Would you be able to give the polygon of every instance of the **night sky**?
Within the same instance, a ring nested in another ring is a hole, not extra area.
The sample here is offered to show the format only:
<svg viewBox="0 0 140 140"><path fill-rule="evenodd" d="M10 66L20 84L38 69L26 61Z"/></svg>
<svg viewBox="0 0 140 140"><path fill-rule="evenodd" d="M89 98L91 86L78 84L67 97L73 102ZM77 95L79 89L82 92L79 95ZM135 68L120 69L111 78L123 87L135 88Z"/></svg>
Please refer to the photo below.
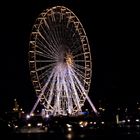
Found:
<svg viewBox="0 0 140 140"><path fill-rule="evenodd" d="M86 0L63 0L59 0L56 2L52 0L26 0L14 2L9 0L0 3L0 61L1 59L0 68L0 112L8 110L12 106L14 98L17 98L18 102L25 110L30 111L33 105L36 100L36 97L30 78L28 63L28 57L29 39L32 27L34 22L37 17L43 10L52 6L59 5L63 5L69 8L77 15L84 27L88 37L92 55L93 63L93 71L92 82L90 91L89 95L95 104L98 104L99 99L107 100L111 104L133 103L139 100L140 102L139 73L139 53L138 34L139 36L138 28L139 22L138 10L136 6L138 4L126 3L98 3L93 1L89 2Z"/></svg>

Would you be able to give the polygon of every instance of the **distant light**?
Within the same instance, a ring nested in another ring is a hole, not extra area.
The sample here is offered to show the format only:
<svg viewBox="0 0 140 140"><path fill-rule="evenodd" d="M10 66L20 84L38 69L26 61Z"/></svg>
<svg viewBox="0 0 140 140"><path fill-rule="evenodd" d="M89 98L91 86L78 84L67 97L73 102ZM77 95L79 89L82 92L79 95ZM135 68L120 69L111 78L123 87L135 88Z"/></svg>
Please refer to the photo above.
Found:
<svg viewBox="0 0 140 140"><path fill-rule="evenodd" d="M34 116L36 114L32 113L31 116Z"/></svg>
<svg viewBox="0 0 140 140"><path fill-rule="evenodd" d="M72 127L71 129L69 126L68 131L72 131Z"/></svg>
<svg viewBox="0 0 140 140"><path fill-rule="evenodd" d="M29 119L31 116L30 115L26 115L26 119Z"/></svg>
<svg viewBox="0 0 140 140"><path fill-rule="evenodd" d="M13 126L16 128L18 128L18 125Z"/></svg>
<svg viewBox="0 0 140 140"><path fill-rule="evenodd" d="M96 122L93 123L96 124Z"/></svg>
<svg viewBox="0 0 140 140"><path fill-rule="evenodd" d="M67 124L65 125L69 128L73 127L71 126L73 125Z"/></svg>
<svg viewBox="0 0 140 140"><path fill-rule="evenodd" d="M130 119L126 120L129 122L130 122Z"/></svg>
<svg viewBox="0 0 140 140"><path fill-rule="evenodd" d="M124 123L127 121L123 120L120 122Z"/></svg>
<svg viewBox="0 0 140 140"><path fill-rule="evenodd" d="M101 124L102 124L106 123L102 121Z"/></svg>
<svg viewBox="0 0 140 140"><path fill-rule="evenodd" d="M93 122L90 122L90 124L93 124Z"/></svg>
<svg viewBox="0 0 140 140"><path fill-rule="evenodd" d="M9 125L8 123L8 127L11 127L10 123Z"/></svg>
<svg viewBox="0 0 140 140"><path fill-rule="evenodd" d="M47 114L44 116L47 118L49 118L49 115Z"/></svg>
<svg viewBox="0 0 140 140"><path fill-rule="evenodd" d="M30 127L31 127L31 124L29 122L27 126Z"/></svg>
<svg viewBox="0 0 140 140"><path fill-rule="evenodd" d="M42 123L37 123L37 126L42 126Z"/></svg>
<svg viewBox="0 0 140 140"><path fill-rule="evenodd" d="M80 121L79 123L80 127L86 127L88 124L88 122L86 121Z"/></svg>

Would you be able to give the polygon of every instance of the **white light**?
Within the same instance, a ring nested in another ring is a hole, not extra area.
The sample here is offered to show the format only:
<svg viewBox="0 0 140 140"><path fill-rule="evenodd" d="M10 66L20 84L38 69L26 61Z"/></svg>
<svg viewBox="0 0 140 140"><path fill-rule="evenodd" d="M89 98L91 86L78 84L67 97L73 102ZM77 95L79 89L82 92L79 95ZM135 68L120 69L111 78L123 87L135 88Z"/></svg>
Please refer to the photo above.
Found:
<svg viewBox="0 0 140 140"><path fill-rule="evenodd" d="M90 124L93 124L93 122L90 122Z"/></svg>
<svg viewBox="0 0 140 140"><path fill-rule="evenodd" d="M130 119L126 120L129 122L130 122Z"/></svg>
<svg viewBox="0 0 140 140"><path fill-rule="evenodd" d="M10 123L9 125L8 123L8 127L11 127Z"/></svg>
<svg viewBox="0 0 140 140"><path fill-rule="evenodd" d="M136 122L140 122L140 120L138 119L136 119Z"/></svg>
<svg viewBox="0 0 140 140"><path fill-rule="evenodd" d="M31 127L31 124L29 122L27 126L30 127Z"/></svg>
<svg viewBox="0 0 140 140"><path fill-rule="evenodd" d="M102 124L104 124L103 120L101 123Z"/></svg>
<svg viewBox="0 0 140 140"><path fill-rule="evenodd" d="M96 124L96 122L93 123Z"/></svg>
<svg viewBox="0 0 140 140"><path fill-rule="evenodd" d="M30 117L30 115L28 115L27 114L26 119L29 119Z"/></svg>
<svg viewBox="0 0 140 140"><path fill-rule="evenodd" d="M72 127L72 125L68 124L66 124L68 128Z"/></svg>
<svg viewBox="0 0 140 140"><path fill-rule="evenodd" d="M31 116L34 116L34 113L32 113Z"/></svg>
<svg viewBox="0 0 140 140"><path fill-rule="evenodd" d="M47 113L45 117L48 118L49 118L49 115Z"/></svg>
<svg viewBox="0 0 140 140"><path fill-rule="evenodd" d="M18 126L16 125L13 127L18 128Z"/></svg>
<svg viewBox="0 0 140 140"><path fill-rule="evenodd" d="M68 131L72 131L72 128L68 128Z"/></svg>
<svg viewBox="0 0 140 140"><path fill-rule="evenodd" d="M127 121L123 120L120 122L124 123Z"/></svg>
<svg viewBox="0 0 140 140"><path fill-rule="evenodd" d="M42 123L37 123L37 126L42 126Z"/></svg>

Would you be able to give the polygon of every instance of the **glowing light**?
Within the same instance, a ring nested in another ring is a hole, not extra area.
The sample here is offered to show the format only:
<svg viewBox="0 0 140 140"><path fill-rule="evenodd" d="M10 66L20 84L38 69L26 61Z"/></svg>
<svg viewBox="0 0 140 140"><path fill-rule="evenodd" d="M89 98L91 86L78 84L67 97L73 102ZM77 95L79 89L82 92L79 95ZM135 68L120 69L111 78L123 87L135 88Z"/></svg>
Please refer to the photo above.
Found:
<svg viewBox="0 0 140 140"><path fill-rule="evenodd" d="M27 114L26 119L28 119L32 116L28 115Z"/></svg>
<svg viewBox="0 0 140 140"><path fill-rule="evenodd" d="M31 127L31 124L29 123L26 125L29 127Z"/></svg>
<svg viewBox="0 0 140 140"><path fill-rule="evenodd" d="M42 126L42 123L37 123L37 126Z"/></svg>
<svg viewBox="0 0 140 140"><path fill-rule="evenodd" d="M127 122L130 122L130 119L128 119Z"/></svg>
<svg viewBox="0 0 140 140"><path fill-rule="evenodd" d="M136 122L140 122L140 120L138 119L136 119Z"/></svg>

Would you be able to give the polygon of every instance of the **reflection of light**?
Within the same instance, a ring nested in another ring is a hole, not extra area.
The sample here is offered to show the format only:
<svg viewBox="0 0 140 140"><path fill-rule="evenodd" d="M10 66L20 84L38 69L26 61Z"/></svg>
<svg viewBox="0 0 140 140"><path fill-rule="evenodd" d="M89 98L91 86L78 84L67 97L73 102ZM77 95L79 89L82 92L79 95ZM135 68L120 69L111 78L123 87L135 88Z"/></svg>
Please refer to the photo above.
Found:
<svg viewBox="0 0 140 140"><path fill-rule="evenodd" d="M80 138L84 138L85 136L86 135L82 134L81 133Z"/></svg>
<svg viewBox="0 0 140 140"><path fill-rule="evenodd" d="M140 120L138 119L136 119L136 122L139 122Z"/></svg>
<svg viewBox="0 0 140 140"><path fill-rule="evenodd" d="M66 139L72 139L73 137L74 136L70 133L69 134L68 133L66 137L68 138Z"/></svg>
<svg viewBox="0 0 140 140"><path fill-rule="evenodd" d="M136 125L137 128L140 128L140 125Z"/></svg>

